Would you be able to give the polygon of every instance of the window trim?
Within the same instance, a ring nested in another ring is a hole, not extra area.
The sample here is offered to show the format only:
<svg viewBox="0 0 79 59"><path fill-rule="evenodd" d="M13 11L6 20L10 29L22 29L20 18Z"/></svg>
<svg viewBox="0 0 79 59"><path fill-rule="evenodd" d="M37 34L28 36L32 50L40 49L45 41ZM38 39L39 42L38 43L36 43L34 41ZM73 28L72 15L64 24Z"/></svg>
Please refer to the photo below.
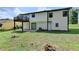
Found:
<svg viewBox="0 0 79 59"><path fill-rule="evenodd" d="M47 14L49 14L49 18L52 18L53 17L53 13L51 12L49 13Z"/></svg>
<svg viewBox="0 0 79 59"><path fill-rule="evenodd" d="M31 23L31 27L32 30L36 30L36 22L32 22L34 23ZM34 24L35 24L35 28L32 27L33 25Z"/></svg>
<svg viewBox="0 0 79 59"><path fill-rule="evenodd" d="M63 17L67 17L68 15L68 11L63 11Z"/></svg>
<svg viewBox="0 0 79 59"><path fill-rule="evenodd" d="M33 17L31 18L35 18L35 13L34 13L31 15Z"/></svg>
<svg viewBox="0 0 79 59"><path fill-rule="evenodd" d="M59 23L55 23L55 27L59 27Z"/></svg>

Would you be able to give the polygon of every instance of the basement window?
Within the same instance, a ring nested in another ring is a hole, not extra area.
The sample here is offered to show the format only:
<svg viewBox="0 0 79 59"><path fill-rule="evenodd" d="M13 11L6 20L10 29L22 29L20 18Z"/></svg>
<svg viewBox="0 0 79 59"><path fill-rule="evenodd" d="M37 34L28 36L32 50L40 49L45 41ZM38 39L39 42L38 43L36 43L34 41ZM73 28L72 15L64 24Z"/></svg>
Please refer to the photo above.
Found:
<svg viewBox="0 0 79 59"><path fill-rule="evenodd" d="M68 11L63 11L63 17L64 17L68 16Z"/></svg>
<svg viewBox="0 0 79 59"><path fill-rule="evenodd" d="M58 27L59 27L59 23L56 23L55 26Z"/></svg>
<svg viewBox="0 0 79 59"><path fill-rule="evenodd" d="M52 18L53 17L53 13L49 13L49 17Z"/></svg>
<svg viewBox="0 0 79 59"><path fill-rule="evenodd" d="M33 19L35 17L35 13L33 13L32 15Z"/></svg>

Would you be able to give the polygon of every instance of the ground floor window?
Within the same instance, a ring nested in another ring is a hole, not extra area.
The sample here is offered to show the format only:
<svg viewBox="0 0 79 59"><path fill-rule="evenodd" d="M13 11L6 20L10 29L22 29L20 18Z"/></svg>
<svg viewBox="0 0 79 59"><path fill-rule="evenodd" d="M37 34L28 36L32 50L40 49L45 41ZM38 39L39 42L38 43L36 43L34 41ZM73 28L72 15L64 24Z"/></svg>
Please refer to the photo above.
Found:
<svg viewBox="0 0 79 59"><path fill-rule="evenodd" d="M58 27L59 27L59 23L56 23L55 26Z"/></svg>
<svg viewBox="0 0 79 59"><path fill-rule="evenodd" d="M31 23L31 28L32 30L36 30L36 23Z"/></svg>

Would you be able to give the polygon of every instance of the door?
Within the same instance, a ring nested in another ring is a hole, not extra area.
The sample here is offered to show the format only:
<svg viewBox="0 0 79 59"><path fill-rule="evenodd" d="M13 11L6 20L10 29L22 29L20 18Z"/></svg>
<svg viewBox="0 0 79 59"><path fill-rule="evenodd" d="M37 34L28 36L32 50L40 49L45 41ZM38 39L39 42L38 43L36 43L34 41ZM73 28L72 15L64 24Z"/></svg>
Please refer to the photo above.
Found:
<svg viewBox="0 0 79 59"><path fill-rule="evenodd" d="M36 23L31 23L31 28L32 30L36 30Z"/></svg>

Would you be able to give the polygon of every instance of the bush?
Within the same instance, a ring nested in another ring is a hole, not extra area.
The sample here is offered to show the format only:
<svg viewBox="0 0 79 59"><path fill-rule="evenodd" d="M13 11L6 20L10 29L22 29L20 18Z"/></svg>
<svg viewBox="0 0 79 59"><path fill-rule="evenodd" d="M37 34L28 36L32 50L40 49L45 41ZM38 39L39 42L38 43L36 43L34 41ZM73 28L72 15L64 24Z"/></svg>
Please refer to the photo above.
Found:
<svg viewBox="0 0 79 59"><path fill-rule="evenodd" d="M2 24L0 22L0 27L2 27Z"/></svg>
<svg viewBox="0 0 79 59"><path fill-rule="evenodd" d="M40 26L39 29L39 31L42 31L43 30Z"/></svg>
<svg viewBox="0 0 79 59"><path fill-rule="evenodd" d="M76 10L74 11L72 11L72 12L71 21L70 19L71 24L77 24L78 22L78 14Z"/></svg>

